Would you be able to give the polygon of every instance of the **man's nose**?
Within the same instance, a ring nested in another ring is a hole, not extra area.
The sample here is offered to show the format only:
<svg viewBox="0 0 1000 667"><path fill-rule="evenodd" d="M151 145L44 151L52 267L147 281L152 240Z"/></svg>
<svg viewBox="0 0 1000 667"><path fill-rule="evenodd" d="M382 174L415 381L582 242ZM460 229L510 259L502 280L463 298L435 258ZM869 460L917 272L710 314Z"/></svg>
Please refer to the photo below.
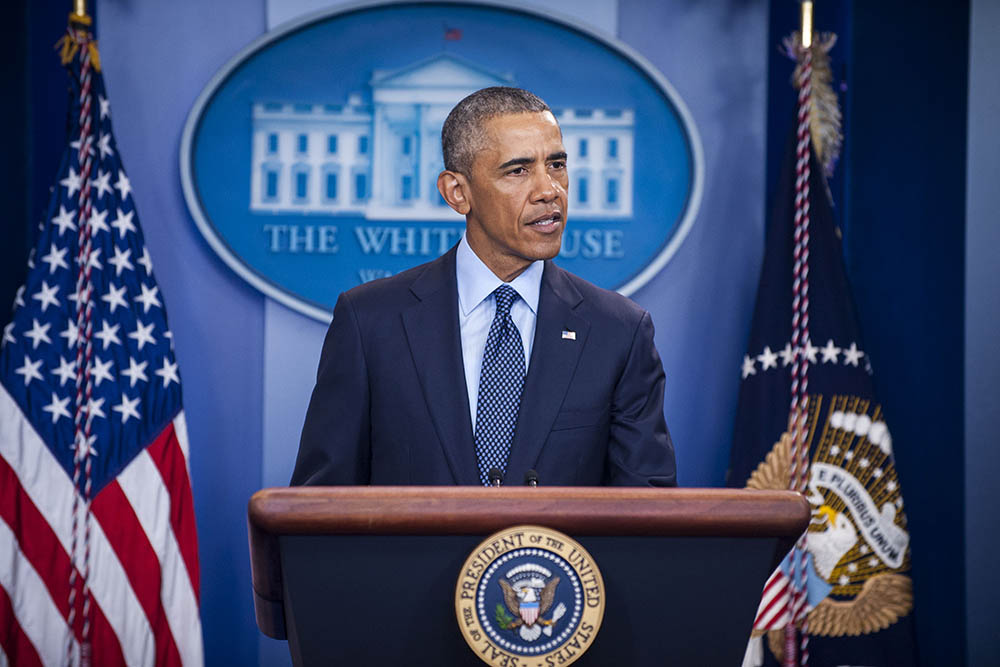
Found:
<svg viewBox="0 0 1000 667"><path fill-rule="evenodd" d="M536 174L533 180L533 188L532 197L533 201L547 203L556 199L563 186L546 170L539 170Z"/></svg>

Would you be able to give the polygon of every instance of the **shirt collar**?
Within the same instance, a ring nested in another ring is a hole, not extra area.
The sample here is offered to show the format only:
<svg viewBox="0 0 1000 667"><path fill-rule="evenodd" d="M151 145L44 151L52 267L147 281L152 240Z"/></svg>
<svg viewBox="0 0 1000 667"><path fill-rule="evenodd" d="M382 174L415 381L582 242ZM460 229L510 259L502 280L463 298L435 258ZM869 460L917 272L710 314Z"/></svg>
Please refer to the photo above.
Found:
<svg viewBox="0 0 1000 667"><path fill-rule="evenodd" d="M464 316L468 316L479 304L504 282L487 267L471 248L463 235L458 247L456 257L456 273L460 308ZM536 316L540 290L540 286L544 265L542 259L532 263L518 276L508 284L515 290Z"/></svg>

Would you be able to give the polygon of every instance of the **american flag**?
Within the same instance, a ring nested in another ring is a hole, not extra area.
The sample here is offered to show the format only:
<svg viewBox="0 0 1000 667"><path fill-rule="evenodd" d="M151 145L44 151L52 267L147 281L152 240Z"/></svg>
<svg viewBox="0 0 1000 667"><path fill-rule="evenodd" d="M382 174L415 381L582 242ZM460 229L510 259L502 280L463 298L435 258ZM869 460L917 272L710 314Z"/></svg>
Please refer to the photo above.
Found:
<svg viewBox="0 0 1000 667"><path fill-rule="evenodd" d="M74 24L63 42L71 89L68 145L29 262L29 276L15 299L13 319L3 330L0 380L0 664L199 665L203 663L196 531L188 462L188 448L179 375L163 301L140 227L132 191L112 133L110 109L95 49L85 25Z"/></svg>

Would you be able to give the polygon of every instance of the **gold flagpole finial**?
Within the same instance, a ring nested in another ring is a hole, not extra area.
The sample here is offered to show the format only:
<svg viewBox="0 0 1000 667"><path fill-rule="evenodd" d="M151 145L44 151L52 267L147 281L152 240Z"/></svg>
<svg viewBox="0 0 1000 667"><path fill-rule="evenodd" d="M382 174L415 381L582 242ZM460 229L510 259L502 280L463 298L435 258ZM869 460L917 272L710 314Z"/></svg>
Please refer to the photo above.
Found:
<svg viewBox="0 0 1000 667"><path fill-rule="evenodd" d="M811 47L813 34L813 4L812 0L803 0L801 3L801 47L807 49Z"/></svg>
<svg viewBox="0 0 1000 667"><path fill-rule="evenodd" d="M86 0L73 0L73 10L69 15L70 22L74 22L90 26L91 23L91 19L87 12L86 4Z"/></svg>

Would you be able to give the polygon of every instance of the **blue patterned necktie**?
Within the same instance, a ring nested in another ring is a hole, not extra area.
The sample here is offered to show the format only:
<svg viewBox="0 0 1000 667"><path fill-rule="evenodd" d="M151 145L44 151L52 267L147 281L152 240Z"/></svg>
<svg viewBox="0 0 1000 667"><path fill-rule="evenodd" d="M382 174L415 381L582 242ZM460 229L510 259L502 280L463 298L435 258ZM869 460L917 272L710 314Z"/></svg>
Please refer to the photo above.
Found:
<svg viewBox="0 0 1000 667"><path fill-rule="evenodd" d="M505 471L518 414L525 373L525 362L521 335L510 315L511 305L520 295L508 285L502 285L493 292L496 306L495 313L488 335L483 356L477 402L475 437L476 454L482 485L489 485L488 475L491 468L498 468L501 472Z"/></svg>

